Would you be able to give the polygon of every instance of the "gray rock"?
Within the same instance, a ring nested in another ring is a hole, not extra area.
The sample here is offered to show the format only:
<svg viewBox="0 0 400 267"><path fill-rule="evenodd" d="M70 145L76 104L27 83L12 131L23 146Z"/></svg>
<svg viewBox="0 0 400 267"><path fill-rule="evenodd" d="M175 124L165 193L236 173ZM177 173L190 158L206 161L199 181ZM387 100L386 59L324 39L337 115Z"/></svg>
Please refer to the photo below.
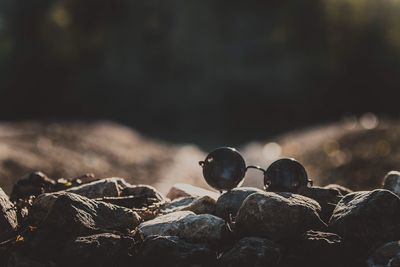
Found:
<svg viewBox="0 0 400 267"><path fill-rule="evenodd" d="M166 196L168 198L172 200L183 197L199 197L208 196L216 200L218 199L219 195L218 193L199 187L194 186L189 184L179 183L177 183L172 186Z"/></svg>
<svg viewBox="0 0 400 267"><path fill-rule="evenodd" d="M210 249L208 245L203 243L198 243L196 244L190 243L176 236L149 236L144 241L141 248L142 260L144 266L152 267L155 266L173 266L177 267L196 266L213 266L213 264L216 260L216 253Z"/></svg>
<svg viewBox="0 0 400 267"><path fill-rule="evenodd" d="M233 267L237 267L250 266L254 267L269 266L277 266L280 261L281 257L281 248L277 244L272 241L266 239L255 237L245 237L237 242L230 250L224 253L220 259L220 266Z"/></svg>
<svg viewBox="0 0 400 267"><path fill-rule="evenodd" d="M282 193L265 192L261 193L255 193L246 198L243 204L239 210L236 219L236 228L239 234L245 236L256 236L263 237L274 240L291 240L299 237L308 230L315 230L324 229L326 226L320 218L318 214L320 210L319 204L315 201L306 197L289 193Z"/></svg>
<svg viewBox="0 0 400 267"><path fill-rule="evenodd" d="M300 187L297 193L298 194L308 197L315 200L319 203L321 207L321 211L320 216L324 221L328 222L335 208L337 203L341 200L342 196L339 190L331 188L325 188L314 186L312 187Z"/></svg>
<svg viewBox="0 0 400 267"><path fill-rule="evenodd" d="M218 199L216 205L216 216L220 217L228 221L232 218L236 217L238 211L244 200L250 195L254 193L260 193L265 192L260 189L249 187L238 187L240 188L235 188L230 191L223 193Z"/></svg>
<svg viewBox="0 0 400 267"><path fill-rule="evenodd" d="M135 243L132 237L128 237L107 233L92 235L91 236L79 237L68 242L66 244L57 260L59 266L67 266L65 267L73 266L77 267L96 266L100 267L113 266L133 266L136 259L131 255L135 245Z"/></svg>
<svg viewBox="0 0 400 267"><path fill-rule="evenodd" d="M66 242L79 236L84 236L107 232L122 233L126 233L134 229L140 224L141 219L136 213L129 209L122 207L99 201L92 200L73 193L63 192L50 194L43 196L49 200L42 198L40 202L43 207L50 207L40 224L32 239L29 243L31 247L31 253L45 257L54 257L59 254ZM40 218L44 212L42 208L41 213ZM31 211L34 215L35 208ZM33 206L38 205L35 201Z"/></svg>
<svg viewBox="0 0 400 267"><path fill-rule="evenodd" d="M352 248L353 253L361 256L367 253L372 249L381 244L391 241L400 239L400 198L391 191L380 189L372 191L355 192L347 195L338 203L330 220L329 225L332 231L340 235L343 239L345 245Z"/></svg>
<svg viewBox="0 0 400 267"><path fill-rule="evenodd" d="M151 205L157 203L161 203L165 201L165 199L163 195L157 190L154 187L146 185L128 185L122 189L121 196L133 196L137 198L142 198L143 200L143 206L147 205Z"/></svg>
<svg viewBox="0 0 400 267"><path fill-rule="evenodd" d="M52 190L55 185L55 181L47 177L44 173L40 172L32 172L20 178L14 186L10 196L10 201L16 201L19 199L27 199L31 196L37 196L43 193L52 191Z"/></svg>
<svg viewBox="0 0 400 267"><path fill-rule="evenodd" d="M61 231L66 231L73 235L85 235L102 232L113 231L120 231L133 230L140 222L140 217L134 212L129 209L103 202L89 199L73 193L64 192L62 193L56 194L56 198L50 194L48 195L49 201L53 203L45 218L40 225L41 228L54 228Z"/></svg>
<svg viewBox="0 0 400 267"><path fill-rule="evenodd" d="M354 191L350 189L341 185L335 184L329 184L325 186L324 187L324 188L331 189L335 189L337 190L344 196L348 194L353 192Z"/></svg>
<svg viewBox="0 0 400 267"><path fill-rule="evenodd" d="M118 180L123 178L108 178L95 181L75 187L70 188L65 191L67 192L74 193L92 199L96 198L109 197L116 197L120 196L122 188L121 189Z"/></svg>
<svg viewBox="0 0 400 267"><path fill-rule="evenodd" d="M383 184L383 188L388 190L394 193L398 196L400 196L400 172L398 171L389 171L384 178Z"/></svg>
<svg viewBox="0 0 400 267"><path fill-rule="evenodd" d="M216 204L216 200L208 196L202 196L204 197L199 197L195 199L194 200L190 205L182 209L182 210L191 211L195 213L196 214L215 214Z"/></svg>
<svg viewBox="0 0 400 267"><path fill-rule="evenodd" d="M215 212L216 200L208 196L202 197L185 197L176 199L161 206L160 214L167 214L172 212L181 211L191 211L197 214L214 214Z"/></svg>
<svg viewBox="0 0 400 267"><path fill-rule="evenodd" d="M0 242L7 238L9 238L16 230L18 226L17 218L17 214L13 204L10 202L8 197L2 189L1 187L0 190Z"/></svg>
<svg viewBox="0 0 400 267"><path fill-rule="evenodd" d="M145 238L152 235L167 236L177 236L191 242L216 244L223 240L225 228L225 221L218 217L212 215L206 214L197 215L189 211L179 211L164 215L148 221L141 223L138 228L140 235Z"/></svg>

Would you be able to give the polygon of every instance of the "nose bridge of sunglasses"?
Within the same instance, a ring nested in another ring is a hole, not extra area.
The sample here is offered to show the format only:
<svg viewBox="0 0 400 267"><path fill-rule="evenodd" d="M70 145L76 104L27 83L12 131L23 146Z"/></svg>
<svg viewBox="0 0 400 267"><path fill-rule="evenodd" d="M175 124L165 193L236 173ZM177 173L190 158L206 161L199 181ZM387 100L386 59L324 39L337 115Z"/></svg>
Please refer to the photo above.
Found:
<svg viewBox="0 0 400 267"><path fill-rule="evenodd" d="M255 165L250 165L246 167L246 173L248 169L255 169L261 171L263 174L267 171L259 166Z"/></svg>

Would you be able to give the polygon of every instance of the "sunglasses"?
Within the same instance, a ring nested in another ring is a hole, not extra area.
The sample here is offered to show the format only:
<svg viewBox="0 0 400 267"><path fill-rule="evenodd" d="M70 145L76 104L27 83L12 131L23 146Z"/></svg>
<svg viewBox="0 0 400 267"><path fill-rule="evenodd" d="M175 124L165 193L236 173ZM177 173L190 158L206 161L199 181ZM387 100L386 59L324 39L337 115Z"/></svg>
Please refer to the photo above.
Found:
<svg viewBox="0 0 400 267"><path fill-rule="evenodd" d="M208 154L204 161L200 161L199 164L203 170L203 176L208 184L222 193L223 190L229 191L234 188L239 186L243 183L245 175L248 169L255 169L261 171L264 176L264 189L268 191L279 192L289 192L296 193L300 187L307 186L312 186L313 182L309 179L306 171L302 164L296 160L291 158L284 158L277 160L270 165L266 170L258 166L251 165L247 166L243 157L235 148L227 147L220 147Z"/></svg>

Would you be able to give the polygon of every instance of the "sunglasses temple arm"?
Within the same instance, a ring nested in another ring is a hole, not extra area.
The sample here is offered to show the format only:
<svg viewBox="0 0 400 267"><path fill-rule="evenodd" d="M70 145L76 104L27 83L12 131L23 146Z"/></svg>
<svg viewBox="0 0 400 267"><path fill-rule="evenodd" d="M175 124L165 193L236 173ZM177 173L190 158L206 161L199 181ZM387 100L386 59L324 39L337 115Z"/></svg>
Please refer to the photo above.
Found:
<svg viewBox="0 0 400 267"><path fill-rule="evenodd" d="M251 165L246 167L246 171L249 169L256 169L263 172L264 174L265 172L265 170L259 166L255 166Z"/></svg>

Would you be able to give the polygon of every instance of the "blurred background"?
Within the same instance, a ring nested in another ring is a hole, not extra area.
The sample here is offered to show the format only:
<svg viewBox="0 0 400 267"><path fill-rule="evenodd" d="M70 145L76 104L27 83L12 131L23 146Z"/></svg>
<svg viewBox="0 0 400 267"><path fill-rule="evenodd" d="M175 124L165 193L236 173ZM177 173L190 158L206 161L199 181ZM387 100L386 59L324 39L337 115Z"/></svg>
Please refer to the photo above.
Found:
<svg viewBox="0 0 400 267"><path fill-rule="evenodd" d="M187 143L196 145L205 151L221 145L242 146L251 162L266 164L270 149L276 157L284 154L304 159L314 175L336 175L333 171L354 162L338 176L344 177L374 163L375 172L363 171L357 177L380 177L387 171L397 166L395 154L400 138L389 122L372 135L363 131L377 128L379 120L397 120L399 112L397 93L400 83L400 0L368 0L250 1L120 0L39 0L35 1L0 0L0 121L32 121L63 122L109 120L131 127L145 136L168 143ZM144 174L143 170L158 166L156 159L181 156L176 165L192 164L205 155L194 146L173 150L159 148L139 150L142 156L122 162L137 150L139 137L120 125L63 126L27 124L3 124L1 133L2 176L6 177L39 168L55 176L72 175L87 170L102 174L131 175L146 181L147 177L158 176L179 177L188 170ZM291 141L280 134L340 120L345 117L343 132L330 128L322 129L319 136L334 135L330 140L309 138L306 147L301 141L294 150L275 140ZM345 142L349 147L364 142L358 150L344 149L340 137L359 131ZM311 146L315 149L311 157L305 157L299 152ZM330 169L322 163L312 166L317 158L329 162ZM367 152L371 142L378 152ZM103 147L89 145L96 139ZM378 183L366 183L360 188L367 188Z"/></svg>
<svg viewBox="0 0 400 267"><path fill-rule="evenodd" d="M399 116L398 100L394 95L400 87L400 1L346 0L272 1L212 1L156 0L142 1L120 0L41 0L35 1L1 0L0 8L0 120L42 119L47 120L81 120L108 119L131 126L150 136L169 141L195 143L207 149L226 143L237 145L302 127L336 120L347 115L358 115L368 111L392 117Z"/></svg>

